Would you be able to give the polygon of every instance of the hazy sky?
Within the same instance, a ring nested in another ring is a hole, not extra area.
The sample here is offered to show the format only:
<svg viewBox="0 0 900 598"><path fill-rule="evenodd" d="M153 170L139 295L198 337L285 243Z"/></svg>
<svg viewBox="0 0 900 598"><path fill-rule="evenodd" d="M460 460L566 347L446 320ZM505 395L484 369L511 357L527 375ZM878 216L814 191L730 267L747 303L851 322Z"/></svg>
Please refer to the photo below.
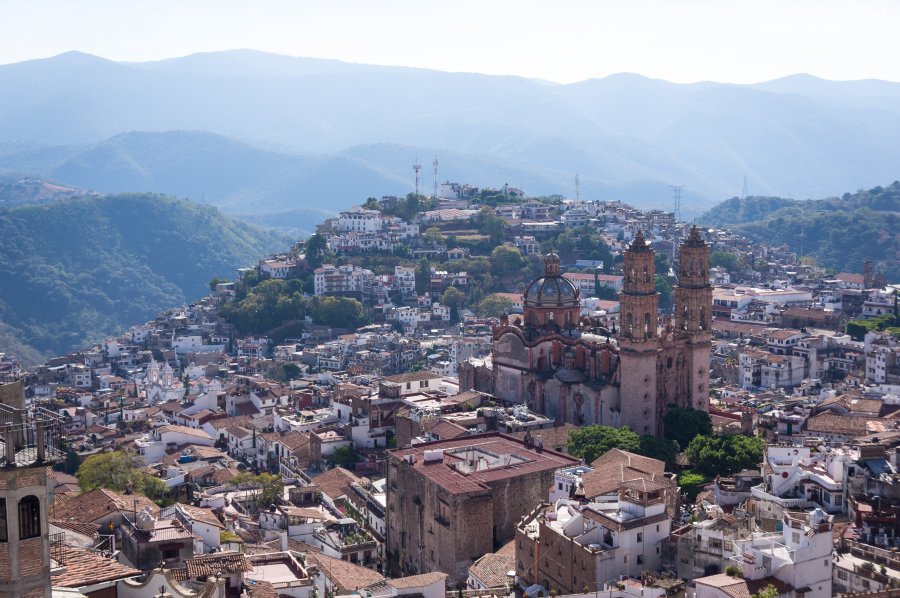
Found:
<svg viewBox="0 0 900 598"><path fill-rule="evenodd" d="M203 51L249 48L296 56L332 58L346 61L525 76L568 82L620 72L633 72L679 82L699 81L754 82L805 71L829 79L882 78L900 82L900 1L896 0L581 0L443 0L318 0L0 0L0 64L78 50L117 60L145 61Z"/></svg>

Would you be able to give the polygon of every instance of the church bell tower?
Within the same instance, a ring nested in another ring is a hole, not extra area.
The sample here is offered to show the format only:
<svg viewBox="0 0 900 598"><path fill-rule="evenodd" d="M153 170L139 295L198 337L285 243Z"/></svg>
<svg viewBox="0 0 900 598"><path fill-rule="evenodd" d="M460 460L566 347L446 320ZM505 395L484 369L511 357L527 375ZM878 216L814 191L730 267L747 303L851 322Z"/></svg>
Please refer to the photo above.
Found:
<svg viewBox="0 0 900 598"><path fill-rule="evenodd" d="M657 434L656 413L657 358L658 340L658 294L655 287L655 253L646 242L643 234L639 229L633 242L625 252L623 265L624 273L623 289L620 298L620 328L618 339L622 376L620 384L621 423L639 434Z"/></svg>
<svg viewBox="0 0 900 598"><path fill-rule="evenodd" d="M20 380L6 382L0 381L0 475L0 596L13 596L31 598L47 598L51 597L50 576L51 563L48 518L51 496L47 472L48 466L63 457L61 442L62 422L60 416L44 409L25 406L24 387Z"/></svg>
<svg viewBox="0 0 900 598"><path fill-rule="evenodd" d="M708 411L708 380L711 339L710 331L712 299L712 288L709 281L709 247L700 236L698 229L694 226L680 248L679 255L678 283L675 289L675 304L674 325L675 333L684 343L684 350L689 366L690 381L688 386L690 392L683 406Z"/></svg>

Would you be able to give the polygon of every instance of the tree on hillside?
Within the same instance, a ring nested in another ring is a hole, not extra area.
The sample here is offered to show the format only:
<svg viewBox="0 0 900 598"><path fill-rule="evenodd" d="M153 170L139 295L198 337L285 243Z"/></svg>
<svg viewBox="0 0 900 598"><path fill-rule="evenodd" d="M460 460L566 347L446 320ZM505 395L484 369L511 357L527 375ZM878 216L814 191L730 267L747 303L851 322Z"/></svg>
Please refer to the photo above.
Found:
<svg viewBox="0 0 900 598"><path fill-rule="evenodd" d="M229 482L229 486L236 487L244 487L251 486L257 488L256 499L257 504L262 508L267 507L272 504L278 504L282 501L283 495L283 482L281 476L267 473L254 474L250 472L243 472L234 476Z"/></svg>
<svg viewBox="0 0 900 598"><path fill-rule="evenodd" d="M334 467L340 467L352 470L354 465L357 461L357 455L353 448L348 446L336 448L328 458L328 463Z"/></svg>
<svg viewBox="0 0 900 598"><path fill-rule="evenodd" d="M710 267L720 267L731 273L738 271L738 260L736 255L730 252L718 250L710 253Z"/></svg>
<svg viewBox="0 0 900 598"><path fill-rule="evenodd" d="M665 462L669 468L673 468L676 464L679 447L675 441L656 437L649 435L644 435L640 437L640 445L636 453Z"/></svg>
<svg viewBox="0 0 900 598"><path fill-rule="evenodd" d="M162 506L171 502L166 496L166 486L163 480L142 471L143 461L141 457L132 452L123 451L100 453L88 457L80 466L76 474L81 492L87 492L100 488L104 488L123 493L130 486L133 492L144 495Z"/></svg>
<svg viewBox="0 0 900 598"><path fill-rule="evenodd" d="M665 438L674 440L681 449L686 448L693 438L699 435L708 436L712 434L712 426L711 419L708 413L690 408L684 408L674 404L669 404L663 420Z"/></svg>
<svg viewBox="0 0 900 598"><path fill-rule="evenodd" d="M525 261L520 251L517 247L506 245L501 245L494 248L491 254L491 259L492 271L496 276L501 278L516 275L520 275L525 265Z"/></svg>
<svg viewBox="0 0 900 598"><path fill-rule="evenodd" d="M610 426L594 425L588 425L575 430L570 433L567 445L568 452L573 456L583 458L586 463L591 463L598 457L613 448L635 453L639 452L641 445L640 437L629 428L615 428Z"/></svg>
<svg viewBox="0 0 900 598"><path fill-rule="evenodd" d="M369 323L369 313L357 299L346 297L333 297L329 296L318 298L315 302L313 309L313 319L316 323L333 327L354 329Z"/></svg>
<svg viewBox="0 0 900 598"><path fill-rule="evenodd" d="M433 247L441 243L444 239L444 235L442 235L440 229L436 227L430 227L424 231L423 235L423 239L428 246Z"/></svg>
<svg viewBox="0 0 900 598"><path fill-rule="evenodd" d="M308 265L313 269L321 267L328 252L327 239L322 235L316 233L310 237L306 242L305 249L305 259Z"/></svg>
<svg viewBox="0 0 900 598"><path fill-rule="evenodd" d="M431 270L429 261L425 258L421 258L417 264L414 272L415 278L415 290L418 295L423 295L429 289L431 278Z"/></svg>
<svg viewBox="0 0 900 598"><path fill-rule="evenodd" d="M492 208L488 206L483 206L476 217L476 221L479 231L490 238L491 245L500 245L505 236L507 226L505 221L502 218L498 217Z"/></svg>
<svg viewBox="0 0 900 598"><path fill-rule="evenodd" d="M229 280L223 278L215 277L210 280L209 285L210 291L213 292L215 291L218 284L230 282Z"/></svg>
<svg viewBox="0 0 900 598"><path fill-rule="evenodd" d="M737 435L726 435L724 436L697 436L689 443L686 451L689 460L695 469L709 475L730 475L748 468L756 468L762 461L765 448L765 442L762 438Z"/></svg>
<svg viewBox="0 0 900 598"><path fill-rule="evenodd" d="M513 307L513 302L507 298L496 294L492 294L479 301L476 311L480 317L498 317L504 313L509 313Z"/></svg>

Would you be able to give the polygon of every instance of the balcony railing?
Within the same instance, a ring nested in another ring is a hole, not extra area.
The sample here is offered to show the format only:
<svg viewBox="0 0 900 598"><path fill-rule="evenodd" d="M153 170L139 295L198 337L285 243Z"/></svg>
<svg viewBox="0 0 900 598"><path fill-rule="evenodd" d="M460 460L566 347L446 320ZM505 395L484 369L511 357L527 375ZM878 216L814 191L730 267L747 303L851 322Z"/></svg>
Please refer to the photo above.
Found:
<svg viewBox="0 0 900 598"><path fill-rule="evenodd" d="M37 407L19 409L0 403L0 440L3 444L0 448L0 466L16 465L25 466L56 461L64 458L62 439L63 418L53 412Z"/></svg>

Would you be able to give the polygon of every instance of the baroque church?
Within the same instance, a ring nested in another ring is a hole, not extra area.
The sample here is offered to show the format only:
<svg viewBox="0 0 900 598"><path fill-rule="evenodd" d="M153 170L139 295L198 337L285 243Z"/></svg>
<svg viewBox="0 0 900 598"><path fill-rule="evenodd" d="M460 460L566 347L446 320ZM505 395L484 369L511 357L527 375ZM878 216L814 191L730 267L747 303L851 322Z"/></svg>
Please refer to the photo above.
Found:
<svg viewBox="0 0 900 598"><path fill-rule="evenodd" d="M709 281L709 249L694 226L680 248L677 286L675 290L675 314L670 323L660 329L658 318L658 295L654 286L655 254L639 231L624 255L624 277L618 330L590 317L582 317L579 290L561 274L559 257L553 253L544 258L544 275L531 283L523 295L524 314L504 317L493 330L491 365L460 364L460 390L473 388L528 407L561 423L627 426L639 434L662 435L663 419L669 404L708 411L708 378L710 363L710 327L712 291Z"/></svg>

